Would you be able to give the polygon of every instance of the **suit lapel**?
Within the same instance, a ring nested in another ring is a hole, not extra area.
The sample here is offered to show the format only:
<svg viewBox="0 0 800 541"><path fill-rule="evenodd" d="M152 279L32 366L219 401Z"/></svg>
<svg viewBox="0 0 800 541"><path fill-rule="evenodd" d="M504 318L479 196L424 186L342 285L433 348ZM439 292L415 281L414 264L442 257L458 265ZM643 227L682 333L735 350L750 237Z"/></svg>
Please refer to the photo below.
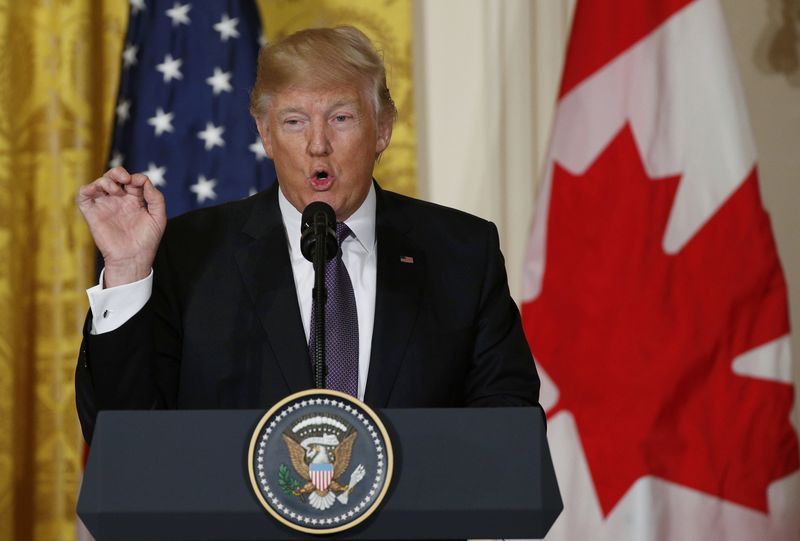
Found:
<svg viewBox="0 0 800 541"><path fill-rule="evenodd" d="M377 282L375 316L369 372L365 393L365 402L374 407L386 407L399 369L403 361L418 314L424 280L424 255L406 236L411 225L376 184L377 199L376 222L377 248Z"/></svg>
<svg viewBox="0 0 800 541"><path fill-rule="evenodd" d="M252 213L242 231L254 240L238 250L235 257L246 288L256 308L276 361L291 392L295 392L313 387L311 364L298 305L285 231L278 206L276 186L264 193L253 207Z"/></svg>

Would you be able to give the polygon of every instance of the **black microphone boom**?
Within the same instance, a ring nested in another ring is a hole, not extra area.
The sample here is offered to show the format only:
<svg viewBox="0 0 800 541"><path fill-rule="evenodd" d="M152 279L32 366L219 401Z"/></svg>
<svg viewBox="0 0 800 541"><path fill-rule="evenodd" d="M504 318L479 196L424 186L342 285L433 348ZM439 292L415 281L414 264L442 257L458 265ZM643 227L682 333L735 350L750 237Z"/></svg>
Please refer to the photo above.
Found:
<svg viewBox="0 0 800 541"><path fill-rule="evenodd" d="M314 358L314 379L316 388L325 388L326 371L325 352L325 307L327 296L324 279L325 273L325 263L336 255L339 247L335 229L336 220L335 213L329 205L323 202L312 202L303 210L301 226L301 250L305 258L312 262L315 275L312 297L314 318L314 339L315 347L312 353Z"/></svg>

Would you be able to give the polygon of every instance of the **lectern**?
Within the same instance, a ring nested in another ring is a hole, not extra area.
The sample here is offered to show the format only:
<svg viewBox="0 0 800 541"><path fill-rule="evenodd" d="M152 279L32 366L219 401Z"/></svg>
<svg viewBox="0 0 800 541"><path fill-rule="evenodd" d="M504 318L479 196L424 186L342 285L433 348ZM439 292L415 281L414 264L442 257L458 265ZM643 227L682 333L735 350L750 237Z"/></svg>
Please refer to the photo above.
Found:
<svg viewBox="0 0 800 541"><path fill-rule="evenodd" d="M185 411L106 411L99 414L78 505L78 514L98 541L287 540L313 538L280 524L264 510L253 491L246 462L251 435L264 412L251 410ZM541 411L535 408L466 408L462 409L386 409L378 412L393 442L395 465L394 477L380 508L362 523L343 533L321 536L327 539L410 539L543 538L563 508L549 452Z"/></svg>

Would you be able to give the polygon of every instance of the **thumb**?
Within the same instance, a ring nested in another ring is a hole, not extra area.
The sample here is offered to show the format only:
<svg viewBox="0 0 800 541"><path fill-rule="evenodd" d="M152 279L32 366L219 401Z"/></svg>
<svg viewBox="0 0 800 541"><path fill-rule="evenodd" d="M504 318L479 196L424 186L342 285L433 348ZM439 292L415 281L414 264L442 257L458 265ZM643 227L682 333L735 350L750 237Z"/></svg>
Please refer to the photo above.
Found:
<svg viewBox="0 0 800 541"><path fill-rule="evenodd" d="M155 188L150 180L146 179L143 185L143 194L145 202L147 206L148 213L161 224L166 223L166 208L164 196L157 188Z"/></svg>

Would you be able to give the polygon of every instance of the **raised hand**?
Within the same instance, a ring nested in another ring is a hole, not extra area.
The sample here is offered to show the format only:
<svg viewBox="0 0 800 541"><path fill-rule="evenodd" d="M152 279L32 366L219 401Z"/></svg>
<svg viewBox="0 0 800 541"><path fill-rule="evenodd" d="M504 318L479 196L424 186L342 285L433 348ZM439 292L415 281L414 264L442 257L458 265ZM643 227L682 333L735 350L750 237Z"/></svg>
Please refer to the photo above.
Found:
<svg viewBox="0 0 800 541"><path fill-rule="evenodd" d="M149 274L157 249L166 225L166 210L163 196L144 174L129 174L123 167L115 167L93 182L81 187L76 198L76 202L88 225L94 240L105 261L104 287L112 287L140 280Z"/></svg>

